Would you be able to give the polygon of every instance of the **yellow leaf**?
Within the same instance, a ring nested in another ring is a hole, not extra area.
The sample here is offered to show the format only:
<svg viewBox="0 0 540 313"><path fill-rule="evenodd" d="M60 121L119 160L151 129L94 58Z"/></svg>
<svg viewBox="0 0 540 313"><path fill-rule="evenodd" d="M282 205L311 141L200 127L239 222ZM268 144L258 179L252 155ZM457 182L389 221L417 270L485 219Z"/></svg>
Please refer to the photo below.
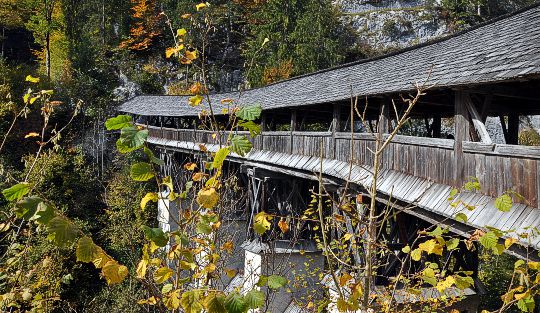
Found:
<svg viewBox="0 0 540 313"><path fill-rule="evenodd" d="M208 5L208 3L200 3L196 5L196 10L198 11L202 9L207 7Z"/></svg>
<svg viewBox="0 0 540 313"><path fill-rule="evenodd" d="M95 259L92 261L95 267L98 268L98 269L103 267L106 263L110 261L111 259L108 255L104 253L102 249L98 247L98 250L95 256Z"/></svg>
<svg viewBox="0 0 540 313"><path fill-rule="evenodd" d="M194 163L188 163L184 165L184 168L187 170L192 171L196 169L197 167L198 166Z"/></svg>
<svg viewBox="0 0 540 313"><path fill-rule="evenodd" d="M270 229L271 225L271 224L268 220L270 217L264 212L259 212L255 217L253 227L256 233L260 235L264 234L266 231Z"/></svg>
<svg viewBox="0 0 540 313"><path fill-rule="evenodd" d="M191 14L183 14L181 17L181 18L186 19L190 18L191 16Z"/></svg>
<svg viewBox="0 0 540 313"><path fill-rule="evenodd" d="M424 251L429 254L433 254L442 255L443 249L443 247L433 239L427 241L420 244L419 245L419 250Z"/></svg>
<svg viewBox="0 0 540 313"><path fill-rule="evenodd" d="M420 261L421 257L421 252L423 252L419 249L415 249L411 252L410 256L411 254L411 259L415 261Z"/></svg>
<svg viewBox="0 0 540 313"><path fill-rule="evenodd" d="M186 50L185 52L185 56L188 60L192 61L196 59L197 59L197 50L193 50L193 51Z"/></svg>
<svg viewBox="0 0 540 313"><path fill-rule="evenodd" d="M30 75L26 76L26 77L25 81L33 83L38 83L40 80L40 78L34 77Z"/></svg>
<svg viewBox="0 0 540 313"><path fill-rule="evenodd" d="M37 133L35 132L31 132L27 134L27 136L26 134L24 138L34 137L38 137L41 136Z"/></svg>
<svg viewBox="0 0 540 313"><path fill-rule="evenodd" d="M200 95L197 95L190 97L188 100L189 105L193 107L199 106L203 99L204 98Z"/></svg>
<svg viewBox="0 0 540 313"><path fill-rule="evenodd" d="M222 114L228 114L228 109L227 108L223 108L221 111Z"/></svg>
<svg viewBox="0 0 540 313"><path fill-rule="evenodd" d="M226 98L221 100L221 104L229 103L233 102L233 99L229 98Z"/></svg>
<svg viewBox="0 0 540 313"><path fill-rule="evenodd" d="M199 94L201 92L202 88L202 84L199 82L197 82L193 84L190 88L190 92L193 94Z"/></svg>
<svg viewBox="0 0 540 313"><path fill-rule="evenodd" d="M540 262L530 261L528 263L528 267L531 269L535 270L539 270L540 268Z"/></svg>
<svg viewBox="0 0 540 313"><path fill-rule="evenodd" d="M140 206L143 211L149 201L157 202L158 198L158 197L157 193L151 192L149 192L141 199Z"/></svg>
<svg viewBox="0 0 540 313"><path fill-rule="evenodd" d="M223 249L230 253L232 253L234 247L233 242L229 241L227 242L225 242L222 246Z"/></svg>
<svg viewBox="0 0 540 313"><path fill-rule="evenodd" d="M137 278L142 279L144 279L146 275L146 272L148 264L148 260L146 259L142 259L139 263L136 270L137 276Z"/></svg>
<svg viewBox="0 0 540 313"><path fill-rule="evenodd" d="M177 30L177 36L180 36L178 37L184 36L187 32L185 28L181 28Z"/></svg>
<svg viewBox="0 0 540 313"><path fill-rule="evenodd" d="M279 222L278 221L278 226L283 233L285 233L289 230L289 226L287 222L284 218L281 218Z"/></svg>
<svg viewBox="0 0 540 313"><path fill-rule="evenodd" d="M196 182L201 181L205 176L209 176L208 175L201 172L196 172L198 173L194 173L192 177L192 180Z"/></svg>
<svg viewBox="0 0 540 313"><path fill-rule="evenodd" d="M30 97L29 103L32 104L37 100L41 97L40 96L36 96L31 98Z"/></svg>
<svg viewBox="0 0 540 313"><path fill-rule="evenodd" d="M235 269L225 269L225 272L228 277L231 278L235 277L237 272Z"/></svg>
<svg viewBox="0 0 540 313"><path fill-rule="evenodd" d="M444 281L440 281L438 282L436 287L438 291L442 293L443 292L447 289L451 287L455 282L455 280L453 276L448 276Z"/></svg>
<svg viewBox="0 0 540 313"><path fill-rule="evenodd" d="M175 290L168 294L163 300L166 307L171 310L175 310L179 308L180 306L180 292L179 290Z"/></svg>
<svg viewBox="0 0 540 313"><path fill-rule="evenodd" d="M354 235L350 233L346 233L343 237L343 241L349 241L353 236Z"/></svg>
<svg viewBox="0 0 540 313"><path fill-rule="evenodd" d="M138 304L142 304L155 305L157 304L157 301L155 297L153 296L145 300L140 300L139 299Z"/></svg>
<svg viewBox="0 0 540 313"><path fill-rule="evenodd" d="M206 188L199 191L197 197L197 201L200 206L204 208L210 209L215 207L217 204L219 200L219 195L215 188L211 187L212 188Z"/></svg>
<svg viewBox="0 0 540 313"><path fill-rule="evenodd" d="M23 98L24 103L28 103L28 101L30 97L30 93L28 93L24 95Z"/></svg>
<svg viewBox="0 0 540 313"><path fill-rule="evenodd" d="M155 282L159 284L163 283L173 276L174 273L173 270L168 267L165 266L160 268L154 273L154 278Z"/></svg>
<svg viewBox="0 0 540 313"><path fill-rule="evenodd" d="M172 56L176 54L180 51L184 49L184 45L182 44L179 45L175 47L171 47L167 48L165 52L166 58L170 58Z"/></svg>
<svg viewBox="0 0 540 313"><path fill-rule="evenodd" d="M109 261L108 261L102 269L102 273L103 275L106 279L108 284L114 284L122 282L128 274L128 270L126 266L121 265L117 262L113 260Z"/></svg>
<svg viewBox="0 0 540 313"><path fill-rule="evenodd" d="M506 238L505 240L505 244L504 244L506 249L507 249L515 243L517 242L517 239L513 238Z"/></svg>
<svg viewBox="0 0 540 313"><path fill-rule="evenodd" d="M98 254L99 250L90 237L86 236L84 236L78 240L78 243L76 249L76 255L77 261L84 262L92 262Z"/></svg>
<svg viewBox="0 0 540 313"><path fill-rule="evenodd" d="M350 274L346 273L344 273L339 279L339 283L341 287L345 286L347 282L353 278Z"/></svg>
<svg viewBox="0 0 540 313"><path fill-rule="evenodd" d="M270 39L266 37L263 42L261 46L262 47L266 45L270 40Z"/></svg>

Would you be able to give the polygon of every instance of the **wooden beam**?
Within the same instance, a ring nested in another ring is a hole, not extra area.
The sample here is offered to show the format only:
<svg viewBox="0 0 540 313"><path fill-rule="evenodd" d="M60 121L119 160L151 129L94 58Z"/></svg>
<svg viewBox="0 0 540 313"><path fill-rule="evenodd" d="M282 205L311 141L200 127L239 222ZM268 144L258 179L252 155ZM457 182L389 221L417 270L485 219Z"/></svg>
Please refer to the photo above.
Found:
<svg viewBox="0 0 540 313"><path fill-rule="evenodd" d="M508 117L508 139L507 144L517 145L519 140L519 115L517 114L510 114Z"/></svg>
<svg viewBox="0 0 540 313"><path fill-rule="evenodd" d="M389 133L390 127L389 128L390 120L390 111L391 99L389 98L384 98L381 107L378 126L378 131L382 134L384 134Z"/></svg>
<svg viewBox="0 0 540 313"><path fill-rule="evenodd" d="M441 138L442 119L440 115L437 115L433 117L433 121L431 127L432 133L432 137L435 138Z"/></svg>
<svg viewBox="0 0 540 313"><path fill-rule="evenodd" d="M335 158L336 156L336 133L340 131L341 129L340 121L341 107L337 102L333 106L333 115L331 128L332 136L332 157Z"/></svg>
<svg viewBox="0 0 540 313"><path fill-rule="evenodd" d="M293 146L294 136L293 134L297 127L297 111L298 110L294 109L291 111L290 130L290 144L289 151L292 155L293 151Z"/></svg>
<svg viewBox="0 0 540 313"><path fill-rule="evenodd" d="M460 187L464 180L464 164L463 145L463 141L469 141L469 122L467 116L468 114L466 106L465 95L463 91L455 91L455 98L454 102L455 106L455 128L454 151L454 179L455 187Z"/></svg>
<svg viewBox="0 0 540 313"><path fill-rule="evenodd" d="M463 101L464 101L471 118L480 142L488 144L492 144L493 142L490 137L485 125L482 121L482 117L481 117L472 101L472 100L469 94L463 91Z"/></svg>

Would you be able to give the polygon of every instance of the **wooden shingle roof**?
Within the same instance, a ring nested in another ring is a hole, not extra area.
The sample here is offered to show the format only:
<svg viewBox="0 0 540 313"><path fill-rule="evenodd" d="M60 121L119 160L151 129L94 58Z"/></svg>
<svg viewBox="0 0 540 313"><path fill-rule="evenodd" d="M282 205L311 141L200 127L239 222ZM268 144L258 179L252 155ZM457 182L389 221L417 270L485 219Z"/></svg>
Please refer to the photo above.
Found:
<svg viewBox="0 0 540 313"><path fill-rule="evenodd" d="M216 108L216 114L220 113L222 99L229 98L236 100L239 105L261 104L264 109L269 109L326 103L350 99L353 96L369 96L402 92L414 89L414 83L426 81L430 72L429 84L439 87L450 87L467 86L539 77L540 73L540 3L526 9L443 39L373 59L352 63L283 81L259 88L244 91L210 95L212 103ZM195 109L187 104L189 96L138 96L121 105L118 111L149 116L196 116L205 104Z"/></svg>

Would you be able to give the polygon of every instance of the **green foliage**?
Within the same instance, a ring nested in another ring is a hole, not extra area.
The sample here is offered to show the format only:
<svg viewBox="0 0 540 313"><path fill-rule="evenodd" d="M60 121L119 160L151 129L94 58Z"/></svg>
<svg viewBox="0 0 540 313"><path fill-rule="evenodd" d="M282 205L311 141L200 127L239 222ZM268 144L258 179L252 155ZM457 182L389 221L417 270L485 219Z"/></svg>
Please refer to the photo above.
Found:
<svg viewBox="0 0 540 313"><path fill-rule="evenodd" d="M231 140L231 145L230 147L231 151L241 156L243 156L247 153L252 149L252 145L250 141L244 136L236 135L235 134Z"/></svg>
<svg viewBox="0 0 540 313"><path fill-rule="evenodd" d="M261 114L262 110L262 109L261 105L253 105L251 106L247 106L243 107L238 111L235 113L237 117L245 121L253 121L259 118Z"/></svg>
<svg viewBox="0 0 540 313"><path fill-rule="evenodd" d="M147 239L151 241L159 247L163 247L166 246L169 240L168 238L163 231L159 228L151 228L147 226L143 225L142 228Z"/></svg>
<svg viewBox="0 0 540 313"><path fill-rule="evenodd" d="M30 187L28 183L20 183L3 190L2 193L6 199L6 200L11 201L19 200L26 195L30 191Z"/></svg>
<svg viewBox="0 0 540 313"><path fill-rule="evenodd" d="M105 122L105 126L107 130L118 130L132 125L132 120L131 116L125 115L119 115L117 116L109 119Z"/></svg>
<svg viewBox="0 0 540 313"><path fill-rule="evenodd" d="M151 179L155 176L153 168L151 164L144 162L138 162L140 163L136 163L131 166L130 175L133 180L138 181L147 181Z"/></svg>
<svg viewBox="0 0 540 313"><path fill-rule="evenodd" d="M245 44L246 48L243 56L248 60L253 60L253 68L248 69L247 78L252 87L265 85L279 80L340 64L346 58L348 46L344 37L345 31L339 20L339 15L332 5L331 1L281 0L270 0L261 5L252 16L258 23L250 25L250 36Z"/></svg>

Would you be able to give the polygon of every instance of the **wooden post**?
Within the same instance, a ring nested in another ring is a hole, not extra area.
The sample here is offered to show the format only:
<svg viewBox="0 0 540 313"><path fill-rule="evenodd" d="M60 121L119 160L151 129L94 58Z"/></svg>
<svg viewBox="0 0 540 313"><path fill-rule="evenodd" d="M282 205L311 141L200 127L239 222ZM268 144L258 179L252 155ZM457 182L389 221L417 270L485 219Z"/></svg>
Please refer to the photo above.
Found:
<svg viewBox="0 0 540 313"><path fill-rule="evenodd" d="M440 115L435 115L437 116L434 116L431 128L432 128L432 137L435 138L441 138L441 120L442 120Z"/></svg>
<svg viewBox="0 0 540 313"><path fill-rule="evenodd" d="M465 93L462 91L456 91L455 94L454 104L455 110L455 125L454 160L454 178L455 186L459 188L462 184L464 179L464 164L463 145L463 141L467 141L469 136L469 124L467 108L465 100Z"/></svg>
<svg viewBox="0 0 540 313"><path fill-rule="evenodd" d="M290 145L289 150L292 155L293 152L294 132L296 131L297 121L297 111L298 110L294 109L291 111L290 130Z"/></svg>
<svg viewBox="0 0 540 313"><path fill-rule="evenodd" d="M470 115L474 129L471 129L471 132L474 132L478 140L484 143L488 144L492 144L492 141L480 114L478 112L468 92L463 94L463 99L467 108L467 110L470 114Z"/></svg>
<svg viewBox="0 0 540 313"><path fill-rule="evenodd" d="M335 103L333 107L333 111L332 128L332 158L335 159L336 157L336 133L340 131L341 130L340 119L341 108L339 104Z"/></svg>
<svg viewBox="0 0 540 313"><path fill-rule="evenodd" d="M263 150L264 150L264 133L266 129L266 117L265 113L262 113L261 116L261 126L260 124L261 129L260 142L261 142L260 149Z"/></svg>
<svg viewBox="0 0 540 313"><path fill-rule="evenodd" d="M390 127L389 128L390 121L390 117L389 110L391 103L391 99L389 98L384 98L381 107L380 118L379 116L378 130L381 134L385 134L389 133Z"/></svg>
<svg viewBox="0 0 540 313"><path fill-rule="evenodd" d="M517 145L519 140L519 115L517 114L510 114L508 117L508 139L507 144Z"/></svg>

